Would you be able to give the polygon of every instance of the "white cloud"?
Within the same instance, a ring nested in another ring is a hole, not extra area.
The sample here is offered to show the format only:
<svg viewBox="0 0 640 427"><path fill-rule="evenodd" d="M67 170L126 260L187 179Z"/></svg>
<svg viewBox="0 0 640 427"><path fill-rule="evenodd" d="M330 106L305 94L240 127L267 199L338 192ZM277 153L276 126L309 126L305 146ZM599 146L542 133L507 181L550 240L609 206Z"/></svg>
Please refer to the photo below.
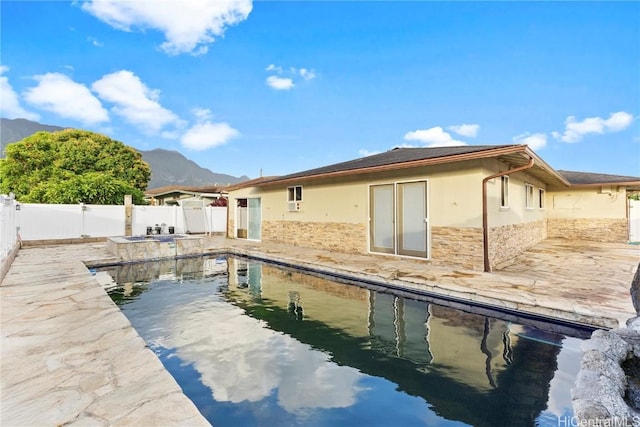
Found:
<svg viewBox="0 0 640 427"><path fill-rule="evenodd" d="M467 145L465 142L453 139L449 133L443 131L442 127L437 126L428 129L412 131L405 134L404 139L408 141L419 141L423 143L428 147L456 146L463 145Z"/></svg>
<svg viewBox="0 0 640 427"><path fill-rule="evenodd" d="M266 80L267 85L276 90L289 90L295 86L295 80L299 81L301 80L309 81L317 77L315 71L304 67L300 68L291 67L286 70L282 67L274 64L269 64L264 70L273 73Z"/></svg>
<svg viewBox="0 0 640 427"><path fill-rule="evenodd" d="M275 64L269 64L265 70L268 71L272 71L282 75L283 71L282 67L274 65Z"/></svg>
<svg viewBox="0 0 640 427"><path fill-rule="evenodd" d="M610 114L610 118L605 121L605 126L609 132L615 132L623 130L629 126L633 120L633 116L631 114L624 112L618 112Z"/></svg>
<svg viewBox="0 0 640 427"><path fill-rule="evenodd" d="M27 102L44 110L52 112L62 117L73 119L86 124L95 124L109 121L108 111L103 108L101 103L85 85L75 82L65 75L58 73L47 73L47 74L35 76L38 85L25 91L23 95Z"/></svg>
<svg viewBox="0 0 640 427"><path fill-rule="evenodd" d="M2 117L11 119L18 118L22 118L30 120L39 120L39 116L35 113L30 112L26 110L20 105L20 101L17 93L13 89L9 82L8 78L1 74L3 74L9 70L9 68L5 66L0 66L0 114Z"/></svg>
<svg viewBox="0 0 640 427"><path fill-rule="evenodd" d="M87 40L95 46L98 47L103 47L104 45L105 44L99 41L99 40L94 37L88 37Z"/></svg>
<svg viewBox="0 0 640 427"><path fill-rule="evenodd" d="M480 126L477 124L462 124L460 125L453 125L448 127L448 129L459 135L469 137L476 137Z"/></svg>
<svg viewBox="0 0 640 427"><path fill-rule="evenodd" d="M568 116L565 122L565 132L561 135L557 131L552 134L564 142L573 143L581 141L586 134L603 134L609 132L617 132L625 129L630 125L633 120L633 116L626 112L621 111L619 112L611 113L608 119L597 117L590 117L578 122L575 116Z"/></svg>
<svg viewBox="0 0 640 427"><path fill-rule="evenodd" d="M100 80L93 83L92 88L100 98L114 104L112 111L122 117L127 121L139 127L148 134L158 134L164 126L171 124L180 125L180 119L172 112L164 108L158 103L159 91L150 89L132 72L124 70L103 76Z"/></svg>
<svg viewBox="0 0 640 427"><path fill-rule="evenodd" d="M196 107L191 110L198 122L202 122L211 119L212 115L211 111L209 109Z"/></svg>
<svg viewBox="0 0 640 427"><path fill-rule="evenodd" d="M274 89L279 90L288 90L295 86L291 78L284 78L273 75L268 77L267 77L266 81L268 86Z"/></svg>
<svg viewBox="0 0 640 427"><path fill-rule="evenodd" d="M209 45L218 37L222 37L227 28L246 20L252 9L252 0L211 0L189 1L134 1L112 0L93 0L82 3L82 9L115 28L124 31L130 31L134 28L158 30L164 34L166 41L159 47L168 54L175 55L183 53L202 54L206 53Z"/></svg>
<svg viewBox="0 0 640 427"><path fill-rule="evenodd" d="M309 70L305 68L300 68L298 71L301 77L306 80L310 80L315 78L316 76L315 72L313 70Z"/></svg>
<svg viewBox="0 0 640 427"><path fill-rule="evenodd" d="M541 149L545 147L547 142L547 135L543 133L537 133L531 134L528 132L513 137L513 141L518 144L524 144L528 145L531 149L536 150Z"/></svg>
<svg viewBox="0 0 640 427"><path fill-rule="evenodd" d="M181 141L182 145L193 150L204 150L225 144L228 140L238 136L239 132L226 123L212 123L208 121L202 123L198 123L193 126L182 136Z"/></svg>

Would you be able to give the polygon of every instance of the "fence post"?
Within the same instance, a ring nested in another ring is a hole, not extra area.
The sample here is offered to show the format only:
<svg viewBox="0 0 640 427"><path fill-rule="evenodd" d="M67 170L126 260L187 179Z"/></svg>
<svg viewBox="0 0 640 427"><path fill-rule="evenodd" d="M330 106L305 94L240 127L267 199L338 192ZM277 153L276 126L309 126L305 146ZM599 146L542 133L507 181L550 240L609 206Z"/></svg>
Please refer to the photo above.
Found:
<svg viewBox="0 0 640 427"><path fill-rule="evenodd" d="M132 236L132 195L124 195L125 213L125 236Z"/></svg>
<svg viewBox="0 0 640 427"><path fill-rule="evenodd" d="M81 223L80 230L80 236L81 238L88 237L85 232L85 213L87 209L86 205L82 202L79 204L80 210L80 214L81 220L80 225Z"/></svg>

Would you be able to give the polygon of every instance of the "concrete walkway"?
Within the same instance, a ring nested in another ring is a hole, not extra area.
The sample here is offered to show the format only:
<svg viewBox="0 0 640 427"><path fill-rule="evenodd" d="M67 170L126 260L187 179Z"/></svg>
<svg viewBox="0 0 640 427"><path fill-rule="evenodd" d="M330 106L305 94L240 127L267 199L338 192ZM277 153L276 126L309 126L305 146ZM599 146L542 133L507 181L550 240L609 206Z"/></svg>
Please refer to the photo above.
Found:
<svg viewBox="0 0 640 427"><path fill-rule="evenodd" d="M204 418L130 324L82 262L110 259L103 243L21 249L0 287L0 423L1 427L78 425L89 426L210 426Z"/></svg>
<svg viewBox="0 0 640 427"><path fill-rule="evenodd" d="M116 425L165 426L176 425L209 425L157 359L85 266L117 261L107 252L105 243L84 244L26 248L20 251L0 287L0 426ZM206 239L206 251L244 254L322 271L473 302L603 327L614 327L635 314L628 291L640 258L639 246L557 241L547 241L491 274L433 265L425 261L388 257L343 254L319 250L212 237Z"/></svg>

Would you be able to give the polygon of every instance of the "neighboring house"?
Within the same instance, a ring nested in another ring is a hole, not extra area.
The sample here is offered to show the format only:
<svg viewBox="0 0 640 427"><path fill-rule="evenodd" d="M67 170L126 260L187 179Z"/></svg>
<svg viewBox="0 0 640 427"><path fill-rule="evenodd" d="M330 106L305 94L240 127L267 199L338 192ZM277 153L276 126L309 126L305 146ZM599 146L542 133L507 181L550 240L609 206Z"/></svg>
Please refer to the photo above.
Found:
<svg viewBox="0 0 640 427"><path fill-rule="evenodd" d="M225 187L215 186L165 186L145 191L145 199L152 205L179 205L181 201L190 200L203 200L205 205L208 205L220 198L226 198L227 192Z"/></svg>
<svg viewBox="0 0 640 427"><path fill-rule="evenodd" d="M372 253L428 259L435 263L454 264L466 268L490 271L492 267L514 257L547 237L562 237L610 241L627 241L623 223L627 217L627 191L640 191L640 178L592 174L562 173L551 168L526 145L503 145L499 146L468 146L425 148L398 148L383 153L276 178L239 184L229 189L230 206L227 236L327 249L350 253ZM616 233L602 233L603 227L608 227Z"/></svg>

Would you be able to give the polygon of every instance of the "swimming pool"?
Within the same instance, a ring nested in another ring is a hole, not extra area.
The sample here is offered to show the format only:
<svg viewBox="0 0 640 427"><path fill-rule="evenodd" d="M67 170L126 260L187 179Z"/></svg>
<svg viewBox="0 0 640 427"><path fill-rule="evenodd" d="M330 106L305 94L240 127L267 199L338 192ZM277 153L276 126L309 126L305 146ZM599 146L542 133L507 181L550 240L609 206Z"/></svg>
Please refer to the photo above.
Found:
<svg viewBox="0 0 640 427"><path fill-rule="evenodd" d="M109 268L119 286L110 291L110 295L204 416L215 426L303 425L308 426L439 426L558 425L560 419L567 423L572 415L570 393L580 362L579 344L589 331L522 319L499 313L489 316L349 284L266 263L234 257L205 258L199 257Z"/></svg>

